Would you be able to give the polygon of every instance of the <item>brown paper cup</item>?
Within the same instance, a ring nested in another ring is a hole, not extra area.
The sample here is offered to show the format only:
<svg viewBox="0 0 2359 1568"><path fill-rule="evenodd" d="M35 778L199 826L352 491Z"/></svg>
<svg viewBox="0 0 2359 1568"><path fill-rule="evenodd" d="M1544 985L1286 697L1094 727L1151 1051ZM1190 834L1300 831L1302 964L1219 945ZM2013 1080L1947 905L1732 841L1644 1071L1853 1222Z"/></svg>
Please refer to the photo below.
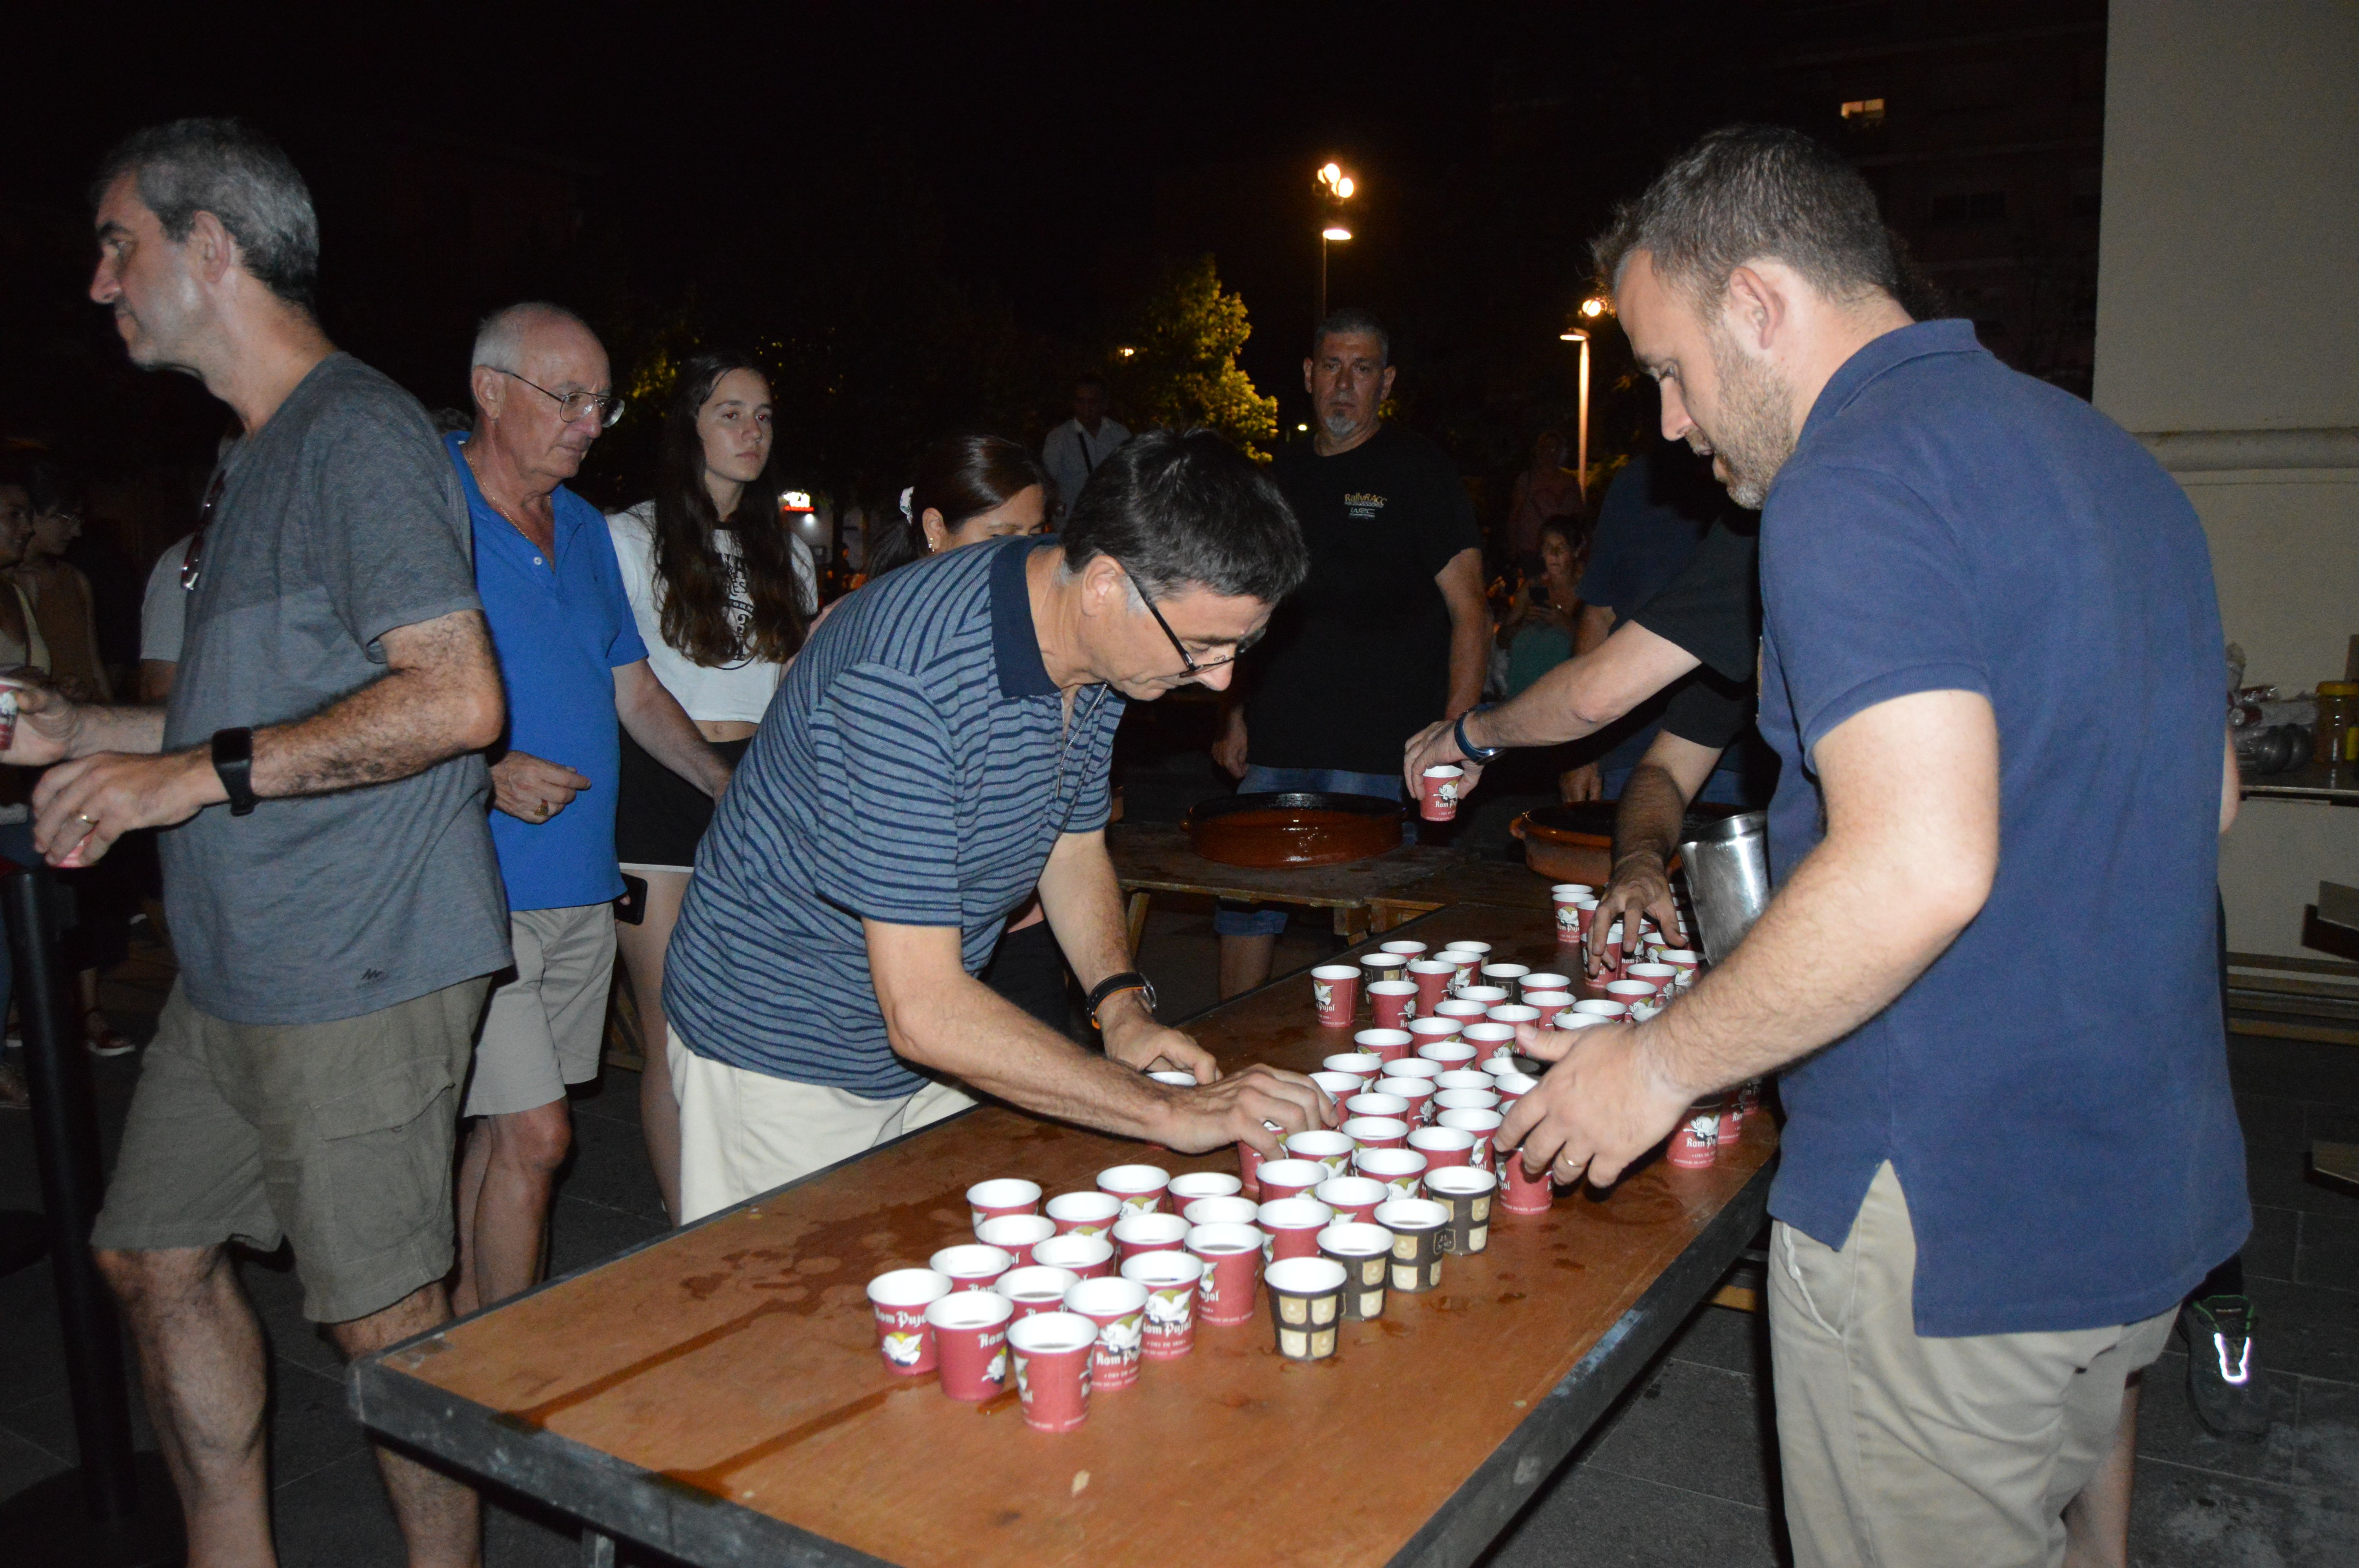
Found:
<svg viewBox="0 0 2359 1568"><path fill-rule="evenodd" d="M1374 1219L1394 1236L1388 1275L1388 1289L1408 1293L1421 1293L1438 1287L1441 1274L1442 1239L1450 1220L1450 1211L1439 1203L1424 1199L1397 1199L1378 1206Z"/></svg>
<svg viewBox="0 0 2359 1568"><path fill-rule="evenodd" d="M1315 1254L1277 1260L1265 1271L1264 1281L1269 1299L1277 1348L1288 1359L1321 1360L1333 1356L1343 1314L1343 1298L1346 1281L1344 1265Z"/></svg>

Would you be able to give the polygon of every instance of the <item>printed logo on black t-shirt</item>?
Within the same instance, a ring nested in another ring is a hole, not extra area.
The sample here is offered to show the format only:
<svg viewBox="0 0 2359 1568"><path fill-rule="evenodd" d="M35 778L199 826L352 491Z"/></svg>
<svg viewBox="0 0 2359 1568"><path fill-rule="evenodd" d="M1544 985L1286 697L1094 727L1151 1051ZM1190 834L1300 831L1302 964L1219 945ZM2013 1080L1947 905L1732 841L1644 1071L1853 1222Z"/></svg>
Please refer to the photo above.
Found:
<svg viewBox="0 0 2359 1568"><path fill-rule="evenodd" d="M1382 508L1386 504L1386 497L1370 492L1346 492L1343 498L1347 515L1355 520L1375 520Z"/></svg>

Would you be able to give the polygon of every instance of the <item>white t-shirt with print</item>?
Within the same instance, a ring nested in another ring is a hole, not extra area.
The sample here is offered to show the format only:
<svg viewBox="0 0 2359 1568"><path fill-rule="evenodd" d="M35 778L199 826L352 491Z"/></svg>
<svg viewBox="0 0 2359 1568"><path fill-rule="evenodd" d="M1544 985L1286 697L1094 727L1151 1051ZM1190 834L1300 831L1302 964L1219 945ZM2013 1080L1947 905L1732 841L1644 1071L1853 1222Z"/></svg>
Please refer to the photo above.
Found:
<svg viewBox="0 0 2359 1568"><path fill-rule="evenodd" d="M653 562L654 501L607 516L611 534L637 629L648 649L651 670L693 720L759 722L784 673L784 665L746 656L718 667L695 663L663 640ZM712 540L729 568L727 618L742 641L750 624L753 607L739 546L732 530L716 528ZM789 535L789 557L796 579L798 603L807 618L817 610L816 571L806 542Z"/></svg>

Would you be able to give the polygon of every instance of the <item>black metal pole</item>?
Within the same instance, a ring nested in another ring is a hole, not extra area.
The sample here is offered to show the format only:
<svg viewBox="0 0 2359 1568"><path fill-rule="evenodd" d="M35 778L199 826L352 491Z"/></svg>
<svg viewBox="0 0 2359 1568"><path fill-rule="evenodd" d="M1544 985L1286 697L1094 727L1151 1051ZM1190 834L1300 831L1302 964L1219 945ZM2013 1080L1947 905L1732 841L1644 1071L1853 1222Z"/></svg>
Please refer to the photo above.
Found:
<svg viewBox="0 0 2359 1568"><path fill-rule="evenodd" d="M111 1295L96 1271L88 1245L103 1191L92 1091L86 1062L64 1005L50 872L0 860L0 911L5 916L22 1033L39 1174L51 1237L49 1247L85 1498L93 1519L111 1523L133 1517L136 1506L129 1409L120 1331Z"/></svg>

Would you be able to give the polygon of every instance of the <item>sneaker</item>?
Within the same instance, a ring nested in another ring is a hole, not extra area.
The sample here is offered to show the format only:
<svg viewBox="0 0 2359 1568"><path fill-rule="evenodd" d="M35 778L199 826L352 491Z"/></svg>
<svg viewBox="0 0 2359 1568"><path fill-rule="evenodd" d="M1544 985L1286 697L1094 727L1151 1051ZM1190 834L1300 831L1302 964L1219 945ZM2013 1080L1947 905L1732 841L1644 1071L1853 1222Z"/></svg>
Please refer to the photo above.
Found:
<svg viewBox="0 0 2359 1568"><path fill-rule="evenodd" d="M2217 1436L2251 1440L2264 1438L2271 1426L2268 1389L2253 1344L2257 1311L2246 1296L2217 1295L2187 1302L2179 1324L2189 1343L2189 1399L2203 1426Z"/></svg>
<svg viewBox="0 0 2359 1568"><path fill-rule="evenodd" d="M116 1033L101 1009L90 1009L84 1019L84 1046L92 1056L101 1058L115 1058L130 1054L136 1048L133 1043Z"/></svg>

